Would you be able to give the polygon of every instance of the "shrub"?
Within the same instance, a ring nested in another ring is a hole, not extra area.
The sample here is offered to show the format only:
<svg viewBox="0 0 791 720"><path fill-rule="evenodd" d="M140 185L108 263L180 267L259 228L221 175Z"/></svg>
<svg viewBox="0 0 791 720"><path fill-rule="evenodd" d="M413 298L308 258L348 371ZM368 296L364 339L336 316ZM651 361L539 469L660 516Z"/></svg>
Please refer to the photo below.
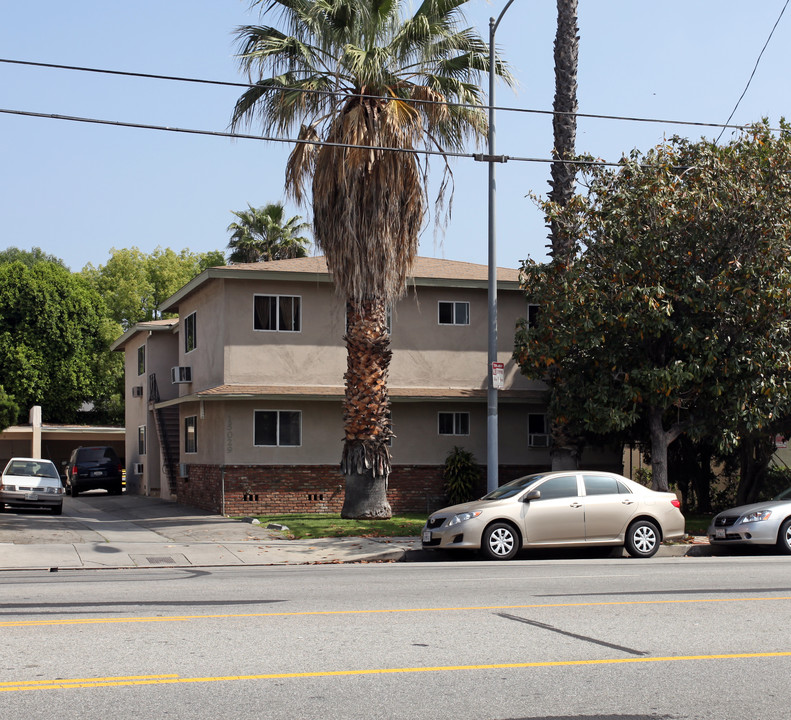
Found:
<svg viewBox="0 0 791 720"><path fill-rule="evenodd" d="M472 453L457 446L447 456L443 470L443 478L445 485L445 490L448 500L453 505L474 500L473 491L481 479L481 471Z"/></svg>

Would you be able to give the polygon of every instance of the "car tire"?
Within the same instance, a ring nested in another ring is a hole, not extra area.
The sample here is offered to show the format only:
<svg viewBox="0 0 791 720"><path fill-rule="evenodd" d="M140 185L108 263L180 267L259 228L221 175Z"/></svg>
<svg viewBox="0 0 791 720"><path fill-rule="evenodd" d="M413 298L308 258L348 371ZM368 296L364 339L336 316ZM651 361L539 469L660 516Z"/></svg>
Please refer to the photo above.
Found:
<svg viewBox="0 0 791 720"><path fill-rule="evenodd" d="M61 515L63 509L62 504L56 506L52 506L51 510L53 515Z"/></svg>
<svg viewBox="0 0 791 720"><path fill-rule="evenodd" d="M70 493L71 497L77 497L79 493L78 488L77 490L76 486L72 485L70 488Z"/></svg>
<svg viewBox="0 0 791 720"><path fill-rule="evenodd" d="M108 487L108 492L113 495L121 495L123 489L121 484L116 485L118 486L113 486L109 488Z"/></svg>
<svg viewBox="0 0 791 720"><path fill-rule="evenodd" d="M513 526L507 523L494 523L485 530L482 537L481 550L482 554L488 559L493 560L509 560L515 557L520 548L520 541L519 536Z"/></svg>
<svg viewBox="0 0 791 720"><path fill-rule="evenodd" d="M783 554L791 554L791 517L783 522L778 533L777 544L778 551Z"/></svg>
<svg viewBox="0 0 791 720"><path fill-rule="evenodd" d="M636 558L651 558L658 550L661 542L659 530L655 524L646 520L641 520L632 524L627 530L625 541L625 548L630 556Z"/></svg>

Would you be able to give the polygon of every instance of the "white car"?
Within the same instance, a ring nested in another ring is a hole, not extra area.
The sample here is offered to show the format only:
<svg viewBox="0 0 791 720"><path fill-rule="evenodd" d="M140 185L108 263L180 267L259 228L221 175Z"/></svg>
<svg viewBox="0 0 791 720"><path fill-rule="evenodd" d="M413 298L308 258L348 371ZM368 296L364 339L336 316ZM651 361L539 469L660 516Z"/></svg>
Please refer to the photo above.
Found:
<svg viewBox="0 0 791 720"><path fill-rule="evenodd" d="M14 508L35 507L51 509L53 514L60 515L62 511L64 488L56 466L50 460L30 458L11 458L0 476L0 512L4 512L6 504Z"/></svg>

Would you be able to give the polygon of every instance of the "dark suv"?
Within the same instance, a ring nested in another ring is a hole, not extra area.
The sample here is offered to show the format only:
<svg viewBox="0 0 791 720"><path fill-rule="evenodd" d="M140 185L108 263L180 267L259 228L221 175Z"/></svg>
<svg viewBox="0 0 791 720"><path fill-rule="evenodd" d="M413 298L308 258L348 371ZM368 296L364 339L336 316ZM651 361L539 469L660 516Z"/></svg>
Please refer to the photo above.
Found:
<svg viewBox="0 0 791 720"><path fill-rule="evenodd" d="M66 474L66 486L72 497L76 497L80 492L96 489L105 489L111 494L121 494L123 489L122 464L117 454L113 448L108 446L97 446L93 447L81 447L74 450L70 457Z"/></svg>

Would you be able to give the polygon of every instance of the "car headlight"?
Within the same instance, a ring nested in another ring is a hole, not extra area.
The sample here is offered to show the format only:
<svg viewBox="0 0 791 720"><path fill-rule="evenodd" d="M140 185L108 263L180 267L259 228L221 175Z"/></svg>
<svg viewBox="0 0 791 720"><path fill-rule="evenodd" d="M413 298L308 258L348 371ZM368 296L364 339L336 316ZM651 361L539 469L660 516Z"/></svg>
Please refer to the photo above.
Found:
<svg viewBox="0 0 791 720"><path fill-rule="evenodd" d="M766 520L772 515L771 511L767 510L763 510L761 511L757 511L746 514L742 520L742 523L747 523L761 521Z"/></svg>
<svg viewBox="0 0 791 720"><path fill-rule="evenodd" d="M0 484L0 490L9 491L13 492L17 489L14 485L4 484Z"/></svg>
<svg viewBox="0 0 791 720"><path fill-rule="evenodd" d="M481 513L481 511L469 511L454 515L448 523L449 527L466 521L473 518L478 517Z"/></svg>

